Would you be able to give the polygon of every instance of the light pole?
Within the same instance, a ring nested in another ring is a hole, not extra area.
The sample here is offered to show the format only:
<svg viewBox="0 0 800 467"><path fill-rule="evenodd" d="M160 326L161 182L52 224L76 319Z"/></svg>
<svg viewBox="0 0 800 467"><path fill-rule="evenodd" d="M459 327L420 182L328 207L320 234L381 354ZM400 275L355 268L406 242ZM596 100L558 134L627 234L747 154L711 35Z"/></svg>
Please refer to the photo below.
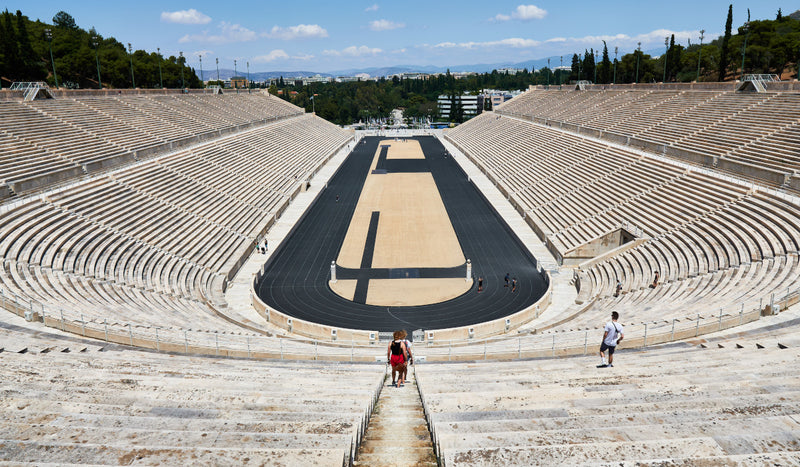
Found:
<svg viewBox="0 0 800 467"><path fill-rule="evenodd" d="M742 81L744 76L745 70L745 56L747 44L749 33L749 21L745 22L743 27L745 34L745 38L742 51L742 62L741 77ZM748 17L749 15L749 9L748 11Z"/></svg>
<svg viewBox="0 0 800 467"><path fill-rule="evenodd" d="M560 80L560 76L563 69L563 56L564 55L560 56L560 67L557 82L558 80L559 90L561 86Z"/></svg>
<svg viewBox="0 0 800 467"><path fill-rule="evenodd" d="M668 49L669 43L669 37L665 37L665 46L666 50L664 56L664 69L662 83L666 83L666 78L667 62L669 47Z"/></svg>
<svg viewBox="0 0 800 467"><path fill-rule="evenodd" d="M204 79L202 63L202 54L198 54L199 58L200 65L201 79L201 83L203 83L203 87L205 87L204 83Z"/></svg>
<svg viewBox="0 0 800 467"><path fill-rule="evenodd" d="M598 51L594 51L593 57L594 77L594 83L592 84L596 84L597 82L597 61Z"/></svg>
<svg viewBox="0 0 800 467"><path fill-rule="evenodd" d="M705 29L701 29L700 32L700 48L698 52L698 58L697 77L696 82L699 82L700 77L700 73L701 57L703 42Z"/></svg>
<svg viewBox="0 0 800 467"><path fill-rule="evenodd" d="M247 76L248 90L248 94L250 93L251 85L250 78L249 65L249 61L246 62L247 70Z"/></svg>
<svg viewBox="0 0 800 467"><path fill-rule="evenodd" d="M613 84L616 84L616 72L618 51L618 47L616 45L614 50L615 54L614 66L613 77Z"/></svg>
<svg viewBox="0 0 800 467"><path fill-rule="evenodd" d="M160 48L157 48L158 59L159 75L160 84L160 88L163 89L163 80L161 63L163 59L163 58L160 53Z"/></svg>
<svg viewBox="0 0 800 467"><path fill-rule="evenodd" d="M237 73L237 61L238 60L234 59L234 77L236 77ZM236 88L237 93L238 95L238 84L233 86Z"/></svg>
<svg viewBox="0 0 800 467"><path fill-rule="evenodd" d="M135 83L134 70L132 60L132 48L131 43L128 43L128 47L130 62L131 76L132 82L132 86L134 89L136 88Z"/></svg>
<svg viewBox="0 0 800 467"><path fill-rule="evenodd" d="M98 44L99 44L97 36L92 36L92 43L95 49L96 55L96 65L98 77L98 89L102 89L101 75L100 70L98 50Z"/></svg>
<svg viewBox="0 0 800 467"><path fill-rule="evenodd" d="M183 52L179 50L179 58L178 63L180 67L181 71L181 81L182 87L181 86L182 93L185 89L184 73L183 60Z"/></svg>
<svg viewBox="0 0 800 467"><path fill-rule="evenodd" d="M583 62L582 54L580 54L578 55L579 61L579 77L578 81L581 81L582 75L582 60Z"/></svg>
<svg viewBox="0 0 800 467"><path fill-rule="evenodd" d="M547 86L549 89L550 81L550 75L551 71L550 66L550 58L548 58L547 61L548 65L547 67L548 71L547 78Z"/></svg>
<svg viewBox="0 0 800 467"><path fill-rule="evenodd" d="M47 40L49 44L49 49L53 71L54 80L55 82L56 88L59 88L55 65L53 56L52 47L52 38L53 40L52 31L50 28L45 28L44 33Z"/></svg>
<svg viewBox="0 0 800 467"><path fill-rule="evenodd" d="M636 52L637 58L636 75L634 84L638 83L639 69L639 60L641 53L641 42L638 42L637 45L637 54Z"/></svg>

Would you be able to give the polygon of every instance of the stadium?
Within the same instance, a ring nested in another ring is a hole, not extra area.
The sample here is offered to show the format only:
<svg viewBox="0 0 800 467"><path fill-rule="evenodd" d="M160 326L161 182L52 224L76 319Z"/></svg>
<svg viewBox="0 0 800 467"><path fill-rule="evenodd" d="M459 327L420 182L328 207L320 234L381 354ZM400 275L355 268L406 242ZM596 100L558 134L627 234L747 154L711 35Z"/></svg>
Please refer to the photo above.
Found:
<svg viewBox="0 0 800 467"><path fill-rule="evenodd" d="M0 366L3 414L0 461L4 465L476 465L797 465L800 461L800 307L800 83L766 75L746 75L729 82L533 85L520 95L451 129L346 130L265 91L237 92L215 89L60 90L35 82L0 90L0 255ZM387 346L396 330L407 330L415 359L404 388L393 385L387 363ZM614 367L596 369L603 326L616 311L625 330Z"/></svg>

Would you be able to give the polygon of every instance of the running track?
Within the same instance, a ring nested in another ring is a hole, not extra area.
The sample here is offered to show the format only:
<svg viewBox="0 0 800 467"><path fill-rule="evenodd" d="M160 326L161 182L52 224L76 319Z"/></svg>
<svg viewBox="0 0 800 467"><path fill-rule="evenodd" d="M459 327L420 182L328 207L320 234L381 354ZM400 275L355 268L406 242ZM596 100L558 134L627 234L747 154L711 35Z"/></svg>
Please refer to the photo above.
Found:
<svg viewBox="0 0 800 467"><path fill-rule="evenodd" d="M390 307L359 304L340 297L329 289L330 264L338 255L379 141L384 138L368 137L357 145L319 196L268 261L265 275L256 287L259 297L269 306L296 318L336 327L380 331L430 329L438 329L470 325L507 316L532 305L541 297L547 288L546 281L537 271L535 260L452 158L444 156L445 148L433 136L415 137L419 141L426 156L422 163L431 171L465 256L473 263L474 286L463 295L442 303L409 307ZM517 293L513 293L502 284L506 271L518 279ZM477 279L481 275L484 279L484 292L477 294ZM335 199L337 194L341 197L338 204Z"/></svg>

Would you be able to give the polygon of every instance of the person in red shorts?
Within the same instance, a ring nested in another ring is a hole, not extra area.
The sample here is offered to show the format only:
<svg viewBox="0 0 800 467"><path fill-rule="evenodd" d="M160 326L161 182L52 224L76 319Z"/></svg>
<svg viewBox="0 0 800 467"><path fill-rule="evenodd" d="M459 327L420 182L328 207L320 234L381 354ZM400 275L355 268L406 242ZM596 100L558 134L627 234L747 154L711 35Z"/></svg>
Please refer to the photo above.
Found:
<svg viewBox="0 0 800 467"><path fill-rule="evenodd" d="M392 369L392 385L398 387L402 387L405 381L406 362L408 359L408 351L404 340L406 333L403 331L395 331L393 334L393 340L389 345L387 349L387 363L391 365ZM399 380L397 377L399 372Z"/></svg>

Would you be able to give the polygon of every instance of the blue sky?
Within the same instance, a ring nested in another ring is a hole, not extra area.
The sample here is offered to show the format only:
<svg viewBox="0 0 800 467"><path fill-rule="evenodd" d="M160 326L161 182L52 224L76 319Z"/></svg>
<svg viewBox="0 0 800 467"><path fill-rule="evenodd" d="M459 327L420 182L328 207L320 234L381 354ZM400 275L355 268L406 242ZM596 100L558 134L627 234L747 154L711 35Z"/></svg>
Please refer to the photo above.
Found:
<svg viewBox="0 0 800 467"><path fill-rule="evenodd" d="M233 68L233 59L238 60L238 70L244 70L249 60L251 71L276 71L303 70L325 72L344 69L414 64L458 67L466 64L519 62L560 55L570 56L591 47L602 49L602 39L606 40L611 51L618 46L621 54L631 52L641 40L643 50L660 49L666 35L675 33L678 43L699 42L699 29L706 29L706 41L722 33L729 1L703 0L677 0L656 2L636 0L533 2L523 1L382 1L271 1L232 3L213 1L160 1L144 0L124 2L87 0L78 2L39 0L35 2L6 1L4 7L12 11L19 9L30 18L49 21L61 8L70 13L82 28L95 27L102 36L113 36L123 43L131 42L134 48L153 51L159 46L165 55L174 55L183 50L189 64L198 69L201 54L204 69L211 71L218 57L221 68ZM744 22L749 6L752 19L773 19L780 6L786 15L800 7L798 3L767 0L734 3L734 28Z"/></svg>

